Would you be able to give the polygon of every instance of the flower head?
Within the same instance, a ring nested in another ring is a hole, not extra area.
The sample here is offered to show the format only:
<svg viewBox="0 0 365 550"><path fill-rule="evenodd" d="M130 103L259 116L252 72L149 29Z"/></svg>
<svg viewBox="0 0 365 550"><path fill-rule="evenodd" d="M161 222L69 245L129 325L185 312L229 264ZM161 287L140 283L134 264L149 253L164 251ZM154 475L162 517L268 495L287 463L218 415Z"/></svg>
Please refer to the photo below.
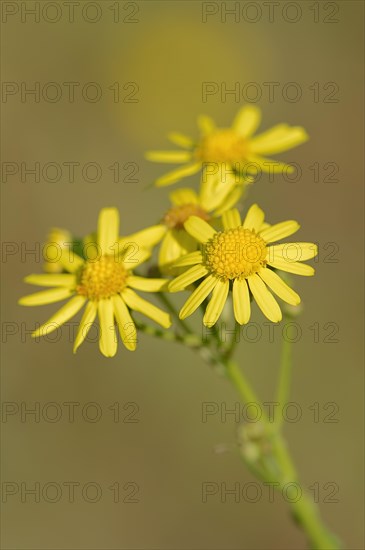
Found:
<svg viewBox="0 0 365 550"><path fill-rule="evenodd" d="M285 169L288 173L294 170L288 165L268 158L264 155L277 154L295 147L306 141L308 137L304 129L298 126L292 128L286 124L279 124L256 136L253 136L261 121L261 111L256 106L248 105L241 108L234 120L231 128L217 128L213 120L206 116L200 116L198 122L201 134L199 140L195 141L184 135L177 133L170 134L169 139L184 149L179 151L151 151L146 154L146 158L155 162L183 164L183 166L157 179L155 183L158 187L172 184L205 168L205 177L215 182L226 177L230 180L242 184L249 174L256 175L258 170L266 172L281 172Z"/></svg>
<svg viewBox="0 0 365 550"><path fill-rule="evenodd" d="M202 249L187 255L176 262L177 266L190 266L188 270L169 284L169 290L173 292L182 290L200 279L205 278L193 292L180 311L180 318L184 319L193 313L212 292L211 298L206 309L203 321L206 326L213 326L220 317L230 289L232 293L235 319L240 325L249 322L251 312L250 293L268 320L279 322L282 317L280 307L270 290L284 301L292 305L297 305L301 302L298 294L288 286L274 270L278 269L291 273L310 276L314 274L314 268L301 262L313 258L317 253L317 246L313 243L304 242L272 244L293 234L299 229L299 224L291 219L271 226L264 222L264 212L255 204L249 209L243 224L238 210L234 209L223 213L223 231L217 231L200 218L192 216L185 223L185 230L200 243Z"/></svg>
<svg viewBox="0 0 365 550"><path fill-rule="evenodd" d="M141 297L134 290L153 292L162 290L166 285L166 279L149 279L134 275L132 270L148 258L150 254L148 247L156 238L156 232L160 233L160 228L153 227L135 234L139 240L133 241L133 236L119 240L119 214L115 208L103 208L99 215L97 235L95 239L89 239L87 259L82 258L70 250L63 249L61 259L62 267L67 273L53 274L37 274L26 277L26 282L40 286L53 287L21 298L18 303L25 306L42 305L68 299L67 303L52 316L48 321L33 332L32 337L49 334L77 314L82 307L86 306L80 323L74 344L74 353L83 341L98 314L100 329L99 348L106 357L114 356L117 350L117 341L115 327L116 321L122 341L127 349L132 350L136 349L136 327L129 310L139 311L167 329L171 324L169 315Z"/></svg>
<svg viewBox="0 0 365 550"><path fill-rule="evenodd" d="M181 269L173 268L174 262L181 257L198 249L199 244L186 230L184 225L190 216L198 217L210 224L214 224L218 220L218 215L235 205L242 195L243 191L243 186L233 189L227 194L223 186L214 194L208 194L203 181L198 194L192 188L182 188L172 191L169 196L171 202L171 206L164 215L162 221L162 225L165 229L165 233L160 247L158 260L160 271L172 274L180 273Z"/></svg>

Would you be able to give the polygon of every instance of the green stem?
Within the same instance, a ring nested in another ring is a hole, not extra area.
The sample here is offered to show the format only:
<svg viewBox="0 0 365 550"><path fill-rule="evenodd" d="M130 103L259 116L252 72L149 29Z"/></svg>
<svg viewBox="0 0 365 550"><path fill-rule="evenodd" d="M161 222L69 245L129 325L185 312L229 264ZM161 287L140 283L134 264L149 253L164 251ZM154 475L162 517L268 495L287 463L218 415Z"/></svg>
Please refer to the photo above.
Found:
<svg viewBox="0 0 365 550"><path fill-rule="evenodd" d="M211 342L215 344L216 349L219 350L222 346L221 338L217 324L216 324L212 327L212 332L214 340ZM208 301L206 298L200 305L199 307L201 311L203 318L204 316Z"/></svg>
<svg viewBox="0 0 365 550"><path fill-rule="evenodd" d="M168 331L159 329L147 324L138 322L135 321L136 328L140 331L153 337L161 339L167 341L173 341L187 346L193 348L201 348L201 340L196 335L192 334L181 335L173 331Z"/></svg>
<svg viewBox="0 0 365 550"><path fill-rule="evenodd" d="M223 355L226 361L230 360L233 355L236 348L236 346L239 341L239 336L237 339L237 335L239 335L239 333L240 325L239 325L236 320L235 325L235 330L233 334L232 335L229 345L223 353Z"/></svg>
<svg viewBox="0 0 365 550"><path fill-rule="evenodd" d="M303 529L307 536L312 548L316 550L337 550L341 548L341 544L338 538L325 526L320 517L318 507L314 502L311 496L306 491L301 488L301 493L299 498L294 502L289 503L291 509L294 517L297 522ZM295 484L300 487L295 469L285 441L280 434L275 434L273 442L273 452L278 463L281 469L281 486L282 488L291 484Z"/></svg>
<svg viewBox="0 0 365 550"><path fill-rule="evenodd" d="M225 362L226 370L227 375L239 393L244 403L254 403L258 405L263 412L263 415L267 416L256 394L242 373L236 361L230 359L226 360L224 357L221 361Z"/></svg>
<svg viewBox="0 0 365 550"><path fill-rule="evenodd" d="M316 550L337 550L341 548L340 543L336 536L331 533L323 523L319 515L317 507L308 493L303 491L297 502L289 502L294 517L307 536L312 548ZM292 483L298 484L296 471L285 441L280 433L272 430L272 426L267 417L263 415L262 421L266 429L271 446L271 457L275 459L279 470L278 476L276 480L279 484L280 490L286 485ZM260 403L255 393L236 363L230 360L226 362L227 374L245 403L251 402ZM260 469L251 463L250 469L264 480L268 478L269 473L265 470L260 476Z"/></svg>
<svg viewBox="0 0 365 550"><path fill-rule="evenodd" d="M216 353L211 350L208 344L203 343L200 338L192 333L187 325L179 319L180 326L184 329L186 334L180 335L170 331L166 332L144 324L138 324L138 328L146 333L156 337L185 344L198 351L206 362L216 367L230 379L244 403L254 403L261 407L262 413L261 421L264 429L263 437L269 444L269 451L263 451L261 457L255 462L241 454L250 470L261 480L276 482L281 490L288 484L293 483L298 484L296 471L285 441L279 430L273 430L272 425L257 396L236 362L231 359L235 349L236 339L234 334L228 349L218 349ZM307 536L313 550L339 550L341 546L337 537L330 532L323 523L319 515L317 507L308 493L303 491L299 499L295 502L289 502L293 516ZM282 408L288 396L291 374L291 350L289 341L284 341L282 353L278 399ZM171 313L178 318L178 314L168 299L163 295L162 300Z"/></svg>
<svg viewBox="0 0 365 550"><path fill-rule="evenodd" d="M135 321L136 328L140 331L150 336L167 341L171 341L185 345L190 348L199 353L203 360L217 371L221 375L225 375L226 367L224 363L220 359L207 345L203 344L201 339L195 333L187 333L183 335L173 331L168 331L159 329L147 324L138 322Z"/></svg>
<svg viewBox="0 0 365 550"><path fill-rule="evenodd" d="M334 534L329 531L323 523L319 515L318 507L314 505L313 501L309 495L304 491L299 500L295 503L291 503L291 509L294 517L305 532L310 543L312 549L317 550L338 550L342 547L339 539Z"/></svg>

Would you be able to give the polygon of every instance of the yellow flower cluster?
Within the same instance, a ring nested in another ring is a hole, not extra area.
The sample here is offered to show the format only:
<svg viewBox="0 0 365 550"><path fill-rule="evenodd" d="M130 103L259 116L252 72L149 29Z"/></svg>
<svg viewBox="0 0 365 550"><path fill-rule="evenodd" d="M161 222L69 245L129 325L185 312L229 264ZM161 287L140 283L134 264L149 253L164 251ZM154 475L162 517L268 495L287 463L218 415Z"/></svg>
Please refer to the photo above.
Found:
<svg viewBox="0 0 365 550"><path fill-rule="evenodd" d="M96 234L90 234L82 240L81 252L65 245L74 239L68 231L54 228L49 235L49 242L59 245L60 255L56 263L46 261L43 274L28 275L25 282L47 288L22 298L18 302L26 307L68 300L45 324L34 331L33 336L49 334L84 309L74 344L74 353L85 339L97 316L100 332L99 345L101 353L109 358L117 352L117 330L127 350L136 350L137 332L134 311L143 314L167 329L171 324L170 315L143 298L137 292L172 292L193 290L178 315L182 320L192 314L206 301L203 323L210 327L218 321L230 292L232 296L234 318L241 325L250 320L252 298L267 318L275 323L282 319L281 309L273 294L289 304L298 305L301 297L277 275L277 270L302 275L313 275L314 269L303 262L317 255L317 245L308 242L278 243L299 230L299 224L292 220L271 225L266 222L264 212L256 203L249 208L243 221L235 206L243 197L248 184L253 183L254 165L265 171L271 164L275 171L292 170L290 166L261 156L282 152L308 140L303 128L280 124L261 134L254 135L261 119L260 110L250 105L240 109L231 128L217 128L209 117L199 117L200 137L195 141L179 133L170 134L171 141L183 148L179 151L148 152L147 158L154 161L186 164L155 181L156 187L170 185L187 176L201 172L199 191L188 188L179 188L170 193L171 208L162 215L159 224L122 238L119 233L119 214L115 208L104 208L100 211ZM156 244L160 244L158 256L159 271L165 278L144 277L134 273L150 257Z"/></svg>

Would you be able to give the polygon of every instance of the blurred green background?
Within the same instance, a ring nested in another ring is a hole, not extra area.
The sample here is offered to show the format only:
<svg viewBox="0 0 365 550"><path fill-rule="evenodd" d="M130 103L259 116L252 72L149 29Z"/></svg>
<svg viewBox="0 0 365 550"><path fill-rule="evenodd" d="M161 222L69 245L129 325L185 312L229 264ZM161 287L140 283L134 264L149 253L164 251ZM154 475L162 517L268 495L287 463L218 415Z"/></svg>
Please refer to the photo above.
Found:
<svg viewBox="0 0 365 550"><path fill-rule="evenodd" d="M115 205L120 209L122 234L130 233L159 221L168 206L168 191L144 188L170 167L146 162L143 156L147 149L169 149L166 134L173 129L197 137L196 115L209 114L222 126L228 126L245 98L217 94L202 102L202 82L226 83L227 89L253 82L263 95L257 103L263 110L262 130L281 122L305 126L311 141L277 158L301 164L303 176L294 184L276 175L274 182L264 175L251 189L244 210L253 202L261 204L271 222L294 218L302 224L297 239L320 242L320 254L315 278L295 280L305 306L299 322L303 336L294 346L294 373L291 399L299 405L303 415L298 423L286 423L285 430L305 488L318 483L321 514L345 542L345 548L363 549L363 442L362 305L363 257L362 253L363 187L363 2L279 2L271 21L267 3L226 2L227 9L239 5L238 15L224 17L222 3L166 1L100 2L76 5L72 23L65 2L58 2L62 18L52 23L60 11L41 2L39 23L25 13L19 2L3 2L2 65L6 90L57 82L63 95L57 103L15 93L2 98L3 161L26 165L77 162L75 181L70 182L65 168L58 183L21 176L20 172L2 181L2 241L29 248L43 241L50 226L65 227L78 236L93 231L100 207ZM19 297L33 290L21 281L27 274L40 271L41 265L34 256L17 252L3 260L3 400L17 407L54 402L63 409L61 419L52 423L44 414L37 423L29 415L23 423L19 412L2 419L3 462L2 483L16 491L3 505L2 547L12 549L290 549L307 547L303 536L291 521L287 506L279 494L271 504L266 490L256 503L230 497L223 504L219 494L202 503L202 483L246 484L253 481L235 450L237 424L231 415L224 424L218 414L202 422L202 402L216 402L233 408L238 399L233 389L188 349L140 335L136 353L120 348L115 359L102 358L95 343L85 343L75 357L66 331L59 340L34 342L26 332L51 315L58 305L27 309L16 305ZM255 308L252 321L261 325L262 337L256 344L242 338L237 353L249 378L265 401L273 401L281 341L279 327L274 342L270 342L266 322ZM29 488L53 482L64 488L59 502L53 485L38 504L31 495L21 497L21 482ZM120 162L122 181L128 173L125 163L137 163L136 182L114 182L110 166ZM87 82L97 82L103 91L99 102L85 101L80 91ZM103 412L100 421L90 423L80 414L83 405L95 401ZM91 161L103 169L99 182L91 182L82 177L81 167ZM80 490L91 481L103 492L97 503L87 502ZM281 92L290 81L303 91L299 102L285 101ZM336 423L325 422L327 403L337 403ZM139 408L135 423L122 422L133 401ZM130 81L139 85L134 104L122 101L131 90ZM78 402L74 422L69 422L65 402ZM68 100L66 82L78 82L73 103ZM338 324L337 343L325 342L332 329L327 323ZM120 82L121 100L114 103L110 85ZM269 101L267 82L278 82L274 101ZM328 83L335 83L337 102L328 102ZM120 403L121 420L114 423L111 405ZM76 482L74 503L68 497L66 482ZM336 243L335 262L328 262L328 243ZM325 502L333 489L327 483L337 484L336 502ZM324 181L332 169L329 162L339 166L333 181ZM137 503L123 502L136 488L138 484ZM312 405L318 402L320 422L314 422ZM113 502L114 489L120 483L120 503ZM319 163L319 182L314 179L313 163ZM183 183L196 186L199 180L193 177ZM217 11L202 21L202 12ZM318 343L311 328L317 322Z"/></svg>

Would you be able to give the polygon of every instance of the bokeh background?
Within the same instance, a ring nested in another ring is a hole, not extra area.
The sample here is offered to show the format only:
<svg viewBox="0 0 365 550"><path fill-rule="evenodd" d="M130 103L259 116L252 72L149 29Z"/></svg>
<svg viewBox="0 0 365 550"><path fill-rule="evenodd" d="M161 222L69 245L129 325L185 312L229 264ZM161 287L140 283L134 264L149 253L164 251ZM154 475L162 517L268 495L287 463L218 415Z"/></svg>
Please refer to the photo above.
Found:
<svg viewBox="0 0 365 550"><path fill-rule="evenodd" d="M358 1L277 3L272 21L265 2L226 2L227 9L239 6L239 14L223 18L224 3L210 2L209 10L218 12L202 21L203 2L176 1L80 2L70 23L68 8L60 1L61 19L50 5L37 22L16 2L3 2L2 65L3 82L30 87L56 81L62 88L61 100L52 102L16 93L2 98L3 162L39 164L77 162L74 182L69 182L66 167L57 183L16 174L2 181L2 241L30 249L43 241L50 226L64 227L81 236L93 230L100 207L114 205L120 209L123 234L157 223L168 206L168 190L145 188L168 167L144 161L145 150L170 148L165 135L173 129L197 137L196 118L201 112L213 116L219 125L227 127L246 97L214 95L202 102L202 83L209 81L231 88L253 82L263 95L257 103L263 110L262 130L280 122L303 125L310 134L310 142L277 158L299 163L304 175L296 182L264 176L249 190L248 203L259 202L272 222L292 218L301 221L300 240L320 242L320 254L315 278L295 281L305 306L299 322L303 336L294 346L294 373L291 399L301 406L302 418L284 427L305 488L318 483L321 514L351 549L363 549L363 441L362 306L363 256L362 252L363 202L363 3ZM14 403L14 413L2 420L2 482L20 490L2 505L2 545L10 549L294 549L306 548L305 538L292 522L285 501L279 496L270 504L266 490L256 503L230 498L223 504L219 494L202 503L202 482L245 486L253 480L235 450L237 423L231 415L224 424L218 414L202 423L202 402L215 402L233 408L238 399L232 388L188 349L140 335L136 353L121 348L114 359L102 358L95 343L85 343L75 357L66 331L55 341L33 342L27 332L51 315L57 305L26 309L16 305L19 297L33 290L22 282L24 275L41 270L40 258L15 252L3 260L2 326L3 330L2 401ZM280 334L270 343L263 317L255 308L252 320L262 328L262 338L255 343L242 338L237 353L250 380L266 401L273 401L281 344ZM16 408L37 404L56 403L63 409L60 420L52 423L44 413L36 423L30 415L23 421ZM128 173L125 163L137 163L136 182L114 181L110 166L119 162L122 181ZM79 91L88 82L98 82L103 92L99 101L87 102ZM81 167L91 161L102 167L101 179L93 183L82 178ZM80 414L83 405L96 402L103 412L100 421L90 423ZM91 481L103 490L99 502L89 503L80 490ZM21 482L29 489L36 483L50 488L47 497L21 496ZM296 102L287 101L281 93L288 81L300 86L302 97ZM338 406L335 423L324 422L329 402ZM132 402L137 404L136 423L123 422ZM78 402L74 422L69 422L65 402ZM78 82L73 103L68 100L66 82ZM137 83L136 103L122 101L132 90L128 82ZM274 100L270 102L266 82L279 82ZM110 85L120 83L120 102L114 102ZM325 342L333 325L338 325L337 342ZM325 502L332 489L327 483L337 484L336 502ZM68 498L67 482L76 482L74 503ZM335 262L329 262L328 242L336 244ZM52 486L51 481L64 488L59 502ZM314 422L312 405L318 402L320 422ZM332 172L329 162L339 166L331 182L324 179ZM120 408L120 422L113 422L113 417L116 401ZM137 483L136 503L123 502L135 489ZM120 503L113 502L115 487L120 486ZM319 163L319 182L314 179L313 163ZM334 82L336 102L327 101ZM318 322L318 343L311 328ZM183 184L198 186L194 176Z"/></svg>

